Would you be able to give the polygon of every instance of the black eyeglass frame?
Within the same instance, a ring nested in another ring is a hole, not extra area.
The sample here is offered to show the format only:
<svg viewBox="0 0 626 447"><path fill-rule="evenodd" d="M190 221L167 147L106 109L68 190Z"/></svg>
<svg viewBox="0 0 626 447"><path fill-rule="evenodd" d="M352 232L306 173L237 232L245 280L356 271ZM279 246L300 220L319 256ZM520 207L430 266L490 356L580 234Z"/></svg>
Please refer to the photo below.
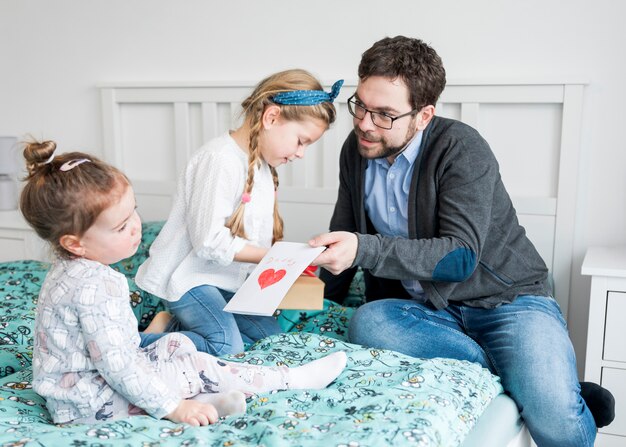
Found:
<svg viewBox="0 0 626 447"><path fill-rule="evenodd" d="M354 117L360 120L364 119L368 112L369 112L372 123L377 127L381 128L385 130L390 130L393 128L393 124L396 120L419 112L424 106L411 110L411 111L394 117L387 114L383 112L378 112L370 110L361 105L356 103L355 99L356 93L347 99L349 113ZM391 120L390 127L384 127L378 124L374 120L374 114L383 116L386 118ZM359 118L353 110L353 107L358 107L366 111L362 118Z"/></svg>

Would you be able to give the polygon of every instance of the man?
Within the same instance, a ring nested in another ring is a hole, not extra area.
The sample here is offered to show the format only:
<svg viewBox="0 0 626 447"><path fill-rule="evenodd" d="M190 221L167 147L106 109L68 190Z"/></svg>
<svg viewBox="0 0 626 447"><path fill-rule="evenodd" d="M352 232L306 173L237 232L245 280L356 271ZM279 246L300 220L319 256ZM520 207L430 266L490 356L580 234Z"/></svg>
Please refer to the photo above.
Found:
<svg viewBox="0 0 626 447"><path fill-rule="evenodd" d="M486 141L474 129L460 122L435 116L435 105L445 86L445 71L438 54L422 41L401 36L382 39L364 53L359 68L359 85L348 103L355 127L344 144L340 159L340 188L329 232L314 239L310 245L329 247L314 262L328 270L322 272L328 297L341 302L358 265L364 269L367 303L357 310L349 326L350 342L380 348L391 349L416 357L447 357L478 362L499 376L506 391L515 400L536 443L540 446L593 446L597 427L611 421L614 403L611 393L594 384L584 383L582 393L577 377L575 356L560 309L552 296L545 264L519 224L509 196L501 180L497 162Z"/></svg>

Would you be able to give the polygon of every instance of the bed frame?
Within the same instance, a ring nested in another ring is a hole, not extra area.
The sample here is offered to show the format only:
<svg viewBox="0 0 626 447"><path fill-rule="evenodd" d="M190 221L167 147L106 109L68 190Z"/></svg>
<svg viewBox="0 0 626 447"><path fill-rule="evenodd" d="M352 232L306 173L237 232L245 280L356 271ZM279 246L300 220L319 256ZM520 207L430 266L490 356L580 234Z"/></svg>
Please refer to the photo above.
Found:
<svg viewBox="0 0 626 447"><path fill-rule="evenodd" d="M546 262L553 276L556 296L565 315L568 308L573 242L582 109L584 83L515 83L449 82L436 107L438 115L458 119L478 129L490 144L500 164L503 180L512 197L519 219ZM165 219L169 212L178 174L184 167L191 153L203 143L240 123L240 102L251 90L254 83L213 82L209 83L176 83L144 84L112 83L100 85L105 159L125 171L134 184L140 212L145 220ZM280 177L279 202L286 225L286 240L302 241L327 230L337 192L339 151L353 124L345 101L355 91L356 82L346 82L336 102L338 109L338 120L321 140L308 149L304 159L279 168Z"/></svg>

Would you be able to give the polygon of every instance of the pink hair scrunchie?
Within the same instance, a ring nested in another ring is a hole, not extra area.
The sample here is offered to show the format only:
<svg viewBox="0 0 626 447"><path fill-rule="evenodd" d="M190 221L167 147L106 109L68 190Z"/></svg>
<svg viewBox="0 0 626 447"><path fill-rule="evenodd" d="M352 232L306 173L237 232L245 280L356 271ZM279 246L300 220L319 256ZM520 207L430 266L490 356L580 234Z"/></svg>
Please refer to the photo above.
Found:
<svg viewBox="0 0 626 447"><path fill-rule="evenodd" d="M244 192L241 197L241 202L245 204L250 202L251 201L251 197L249 193L245 192Z"/></svg>

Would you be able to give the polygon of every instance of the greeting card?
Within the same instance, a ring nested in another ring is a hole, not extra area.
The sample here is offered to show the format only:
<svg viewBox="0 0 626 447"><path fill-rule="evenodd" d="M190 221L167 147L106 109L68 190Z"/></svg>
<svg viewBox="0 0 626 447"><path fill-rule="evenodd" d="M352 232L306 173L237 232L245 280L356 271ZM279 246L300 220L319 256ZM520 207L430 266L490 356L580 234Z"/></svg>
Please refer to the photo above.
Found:
<svg viewBox="0 0 626 447"><path fill-rule="evenodd" d="M232 313L269 316L273 314L292 285L309 264L323 251L325 247L312 248L307 244L281 241L274 244L244 283L223 309Z"/></svg>

